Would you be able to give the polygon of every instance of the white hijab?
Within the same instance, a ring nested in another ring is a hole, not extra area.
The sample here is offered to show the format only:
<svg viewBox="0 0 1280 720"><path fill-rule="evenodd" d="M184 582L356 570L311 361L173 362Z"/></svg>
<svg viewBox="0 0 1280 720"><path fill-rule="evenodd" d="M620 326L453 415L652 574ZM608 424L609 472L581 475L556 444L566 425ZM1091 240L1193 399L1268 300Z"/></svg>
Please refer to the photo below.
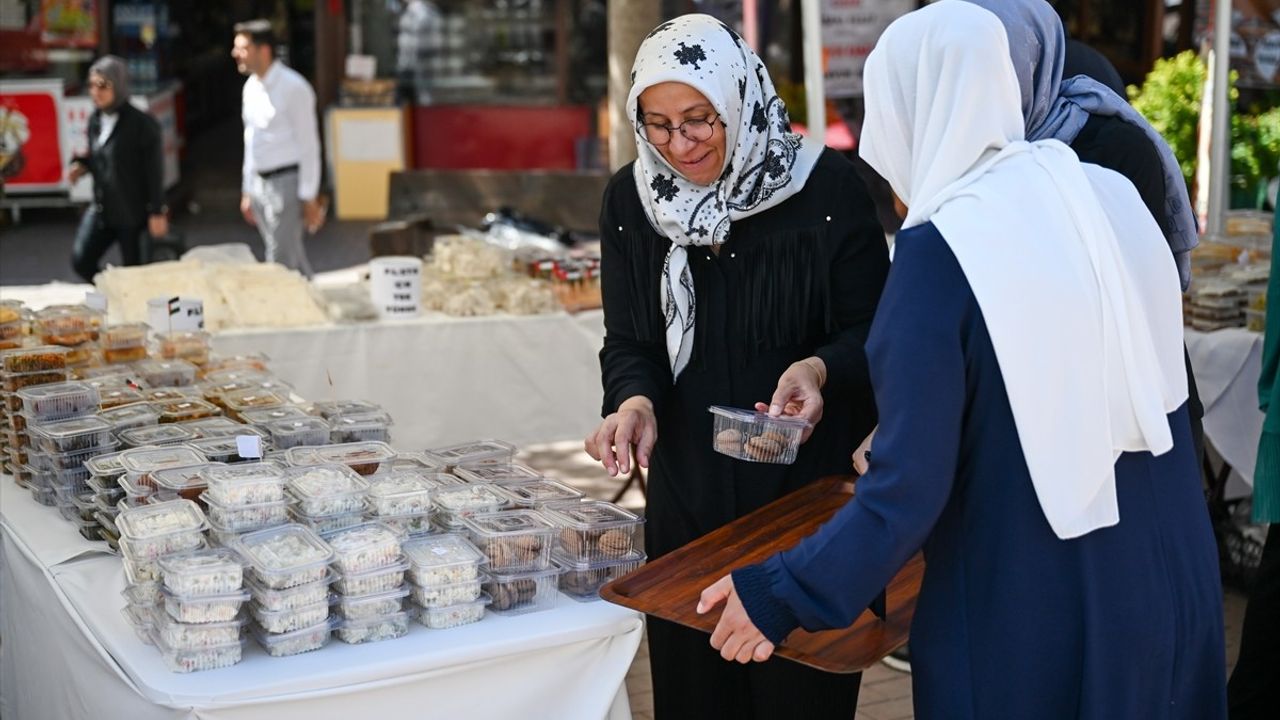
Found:
<svg viewBox="0 0 1280 720"><path fill-rule="evenodd" d="M904 16L887 28L864 68L867 111L860 152L910 208L903 228L933 222L955 255L982 311L1003 376L1022 448L1040 506L1057 537L1069 539L1119 522L1113 465L1121 452L1165 453L1173 447L1167 415L1187 400L1178 273L1160 231L1132 185L1117 173L1080 162L1067 146L1056 140L1025 142L1020 93L1003 26L993 13L969 3L943 1Z"/></svg>
<svg viewBox="0 0 1280 720"><path fill-rule="evenodd" d="M633 174L647 218L658 233L672 241L661 276L660 299L665 318L667 348L674 378L687 366L692 352L696 303L686 247L722 244L727 241L731 222L774 207L802 189L822 150L822 145L792 133L785 105L776 93L763 63L734 30L709 15L687 14L659 26L644 39L635 59L627 108L635 127L638 155ZM695 88L711 103L724 126L727 160L720 178L710 185L694 184L675 171L643 134L639 95L650 86L665 82L680 82Z"/></svg>

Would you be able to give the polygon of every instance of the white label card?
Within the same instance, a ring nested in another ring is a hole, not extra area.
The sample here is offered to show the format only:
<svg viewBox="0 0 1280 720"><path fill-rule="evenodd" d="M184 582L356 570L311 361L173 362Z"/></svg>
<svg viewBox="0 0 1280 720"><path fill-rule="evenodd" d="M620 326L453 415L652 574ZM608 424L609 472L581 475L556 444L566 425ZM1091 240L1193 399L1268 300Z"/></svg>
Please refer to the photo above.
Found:
<svg viewBox="0 0 1280 720"><path fill-rule="evenodd" d="M256 435L236 435L237 452L240 457L247 458L262 458L262 453L261 438Z"/></svg>

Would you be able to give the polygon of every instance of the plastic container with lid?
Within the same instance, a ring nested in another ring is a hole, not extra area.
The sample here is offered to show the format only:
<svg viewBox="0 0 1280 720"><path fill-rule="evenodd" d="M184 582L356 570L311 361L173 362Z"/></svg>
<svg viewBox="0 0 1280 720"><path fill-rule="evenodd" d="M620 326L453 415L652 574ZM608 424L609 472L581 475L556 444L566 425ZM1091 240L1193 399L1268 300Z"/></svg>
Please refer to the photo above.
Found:
<svg viewBox="0 0 1280 720"><path fill-rule="evenodd" d="M54 371L64 371L67 367L66 357L69 351L66 347L46 345L30 348L6 350L0 353L0 366L6 374L19 374Z"/></svg>
<svg viewBox="0 0 1280 720"><path fill-rule="evenodd" d="M23 404L22 412L29 422L46 422L82 416L98 410L101 400L98 390L84 383L74 381L29 387L16 391Z"/></svg>
<svg viewBox="0 0 1280 720"><path fill-rule="evenodd" d="M331 572L319 580L285 589L277 590L266 587L251 576L246 577L245 584L252 596L253 602L266 611L275 612L297 609L329 601L330 595L330 585L335 577Z"/></svg>
<svg viewBox="0 0 1280 720"><path fill-rule="evenodd" d="M115 440L110 425L96 416L87 416L48 423L29 425L29 433L34 446L47 452L56 453L64 453L93 448L109 448Z"/></svg>
<svg viewBox="0 0 1280 720"><path fill-rule="evenodd" d="M253 432L249 426L226 417L218 416L185 421L179 424L195 433L199 439L228 437Z"/></svg>
<svg viewBox="0 0 1280 720"><path fill-rule="evenodd" d="M112 452L107 454L97 455L85 461L85 466L93 477L102 479L104 483L108 480L112 481L126 473L124 466L119 461L120 452Z"/></svg>
<svg viewBox="0 0 1280 720"><path fill-rule="evenodd" d="M389 414L379 412L344 415L329 420L331 430L328 438L331 443L347 443L371 441L384 442L390 442L390 428L393 423Z"/></svg>
<svg viewBox="0 0 1280 720"><path fill-rule="evenodd" d="M161 402L199 397L198 392L192 387L187 386L185 387L163 387L151 388L144 391L144 399L148 402Z"/></svg>
<svg viewBox="0 0 1280 720"><path fill-rule="evenodd" d="M430 534L434 531L434 511L403 514L395 515L379 515L374 518L407 537L417 537Z"/></svg>
<svg viewBox="0 0 1280 720"><path fill-rule="evenodd" d="M376 473L384 463L394 460L396 454L387 443L371 441L320 446L300 446L290 449L286 456L290 464L299 466L314 465L342 464L361 475L371 475Z"/></svg>
<svg viewBox="0 0 1280 720"><path fill-rule="evenodd" d="M463 519L469 515L495 512L511 504L493 488L486 485L463 485L438 489L433 494L433 502L437 509L437 520L444 528L465 529Z"/></svg>
<svg viewBox="0 0 1280 720"><path fill-rule="evenodd" d="M580 500L584 497L582 493L567 485L553 480L546 479L507 485L499 485L495 487L498 493L509 499L514 507L537 508L552 503L574 502Z"/></svg>
<svg viewBox="0 0 1280 720"><path fill-rule="evenodd" d="M299 512L296 506L290 506L289 511L289 516L292 521L308 528L322 537L328 534L357 525L362 524L365 520L363 511L357 511L325 516L311 516Z"/></svg>
<svg viewBox="0 0 1280 720"><path fill-rule="evenodd" d="M482 594L479 598L471 601L451 605L426 608L421 608L417 614L419 623L431 629L447 629L477 622L483 619L487 607L491 601L490 597Z"/></svg>
<svg viewBox="0 0 1280 720"><path fill-rule="evenodd" d="M131 346L110 348L102 347L101 352L103 361L109 364L121 364L137 362L145 360L150 357L147 349L145 345Z"/></svg>
<svg viewBox="0 0 1280 720"><path fill-rule="evenodd" d="M712 444L715 451L744 461L790 465L795 462L802 435L810 425L803 419L783 416L771 418L767 413L711 405L709 409L714 416Z"/></svg>
<svg viewBox="0 0 1280 720"><path fill-rule="evenodd" d="M99 406L104 410L146 401L141 390L129 386L98 387L100 399Z"/></svg>
<svg viewBox="0 0 1280 720"><path fill-rule="evenodd" d="M505 573L540 570L548 568L557 530L555 526L536 510L522 509L490 513L475 514L462 519L473 544L483 552L489 560L489 568L495 573Z"/></svg>
<svg viewBox="0 0 1280 720"><path fill-rule="evenodd" d="M329 642L334 624L333 618L326 618L312 626L291 632L278 634L268 632L257 626L251 628L254 637L271 657L283 657L296 655L322 648Z"/></svg>
<svg viewBox="0 0 1280 720"><path fill-rule="evenodd" d="M478 440L425 451L426 457L439 465L450 468L465 465L488 462L509 463L513 461L516 451L515 446L498 440Z"/></svg>
<svg viewBox="0 0 1280 720"><path fill-rule="evenodd" d="M461 534L442 534L405 541L401 546L410 565L408 578L419 587L442 587L475 580L480 577L480 567L487 562L485 555Z"/></svg>
<svg viewBox="0 0 1280 720"><path fill-rule="evenodd" d="M262 629L270 633L279 634L287 633L313 626L329 618L330 607L327 599L319 603L288 610L274 611L268 611L256 605L251 605L250 610L258 624Z"/></svg>
<svg viewBox="0 0 1280 720"><path fill-rule="evenodd" d="M166 359L181 359L197 365L203 365L208 361L210 349L210 335L203 331L173 331L156 333L156 340L160 356Z"/></svg>
<svg viewBox="0 0 1280 720"><path fill-rule="evenodd" d="M182 422L218 416L222 413L221 409L211 403L198 398L179 399L153 402L154 407L160 414L159 420L161 424Z"/></svg>
<svg viewBox="0 0 1280 720"><path fill-rule="evenodd" d="M273 447L280 449L287 449L298 446L309 446L321 445L328 441L330 433L329 423L321 418L310 416L306 416L299 418L287 418L271 420L262 425L263 429L270 435Z"/></svg>
<svg viewBox="0 0 1280 720"><path fill-rule="evenodd" d="M119 433L126 430L157 425L159 418L159 413L146 402L136 402L102 409L97 415L110 424L114 432Z"/></svg>
<svg viewBox="0 0 1280 720"><path fill-rule="evenodd" d="M484 591L493 599L489 609L498 614L515 615L552 609L558 600L558 578L562 571L560 567L553 564L546 569L529 572L513 573L490 572L487 579L483 584Z"/></svg>
<svg viewBox="0 0 1280 720"><path fill-rule="evenodd" d="M203 463L190 466L168 468L152 471L150 475L151 480L156 486L158 490L167 492L191 500L199 500L206 487L202 474L207 468L223 466L221 463Z"/></svg>
<svg viewBox="0 0 1280 720"><path fill-rule="evenodd" d="M195 649L181 649L169 647L153 630L152 640L169 670L176 673L186 673L219 669L234 666L242 660L245 641L241 639L231 643Z"/></svg>
<svg viewBox="0 0 1280 720"><path fill-rule="evenodd" d="M559 547L569 560L576 563L583 562L589 563L620 559L628 556L634 549L634 539L637 529L644 521L639 516L611 503L597 500L585 500L580 502L552 505L544 508L543 513L552 523L559 527Z"/></svg>
<svg viewBox="0 0 1280 720"><path fill-rule="evenodd" d="M27 373L17 373L0 376L0 387L4 392L12 394L7 404L8 409L15 412L21 409L21 400L14 393L24 388L33 386L65 382L71 378L68 370L47 370Z"/></svg>
<svg viewBox="0 0 1280 720"><path fill-rule="evenodd" d="M255 370L265 372L269 369L268 365L270 358L263 352L226 356L211 354L209 360L202 368L202 372L207 375L213 373L229 370Z"/></svg>
<svg viewBox="0 0 1280 720"><path fill-rule="evenodd" d="M223 506L240 506L279 502L286 500L283 488L286 476L280 465L270 461L266 461L211 468L202 475L208 487L208 499Z"/></svg>
<svg viewBox="0 0 1280 720"><path fill-rule="evenodd" d="M473 601L480 598L482 591L482 584L486 577L483 573L479 573L475 578L449 584L433 584L426 587L411 583L411 592L414 603L423 608L431 608L448 606Z"/></svg>
<svg viewBox="0 0 1280 720"><path fill-rule="evenodd" d="M204 623L185 623L175 620L167 611L157 608L153 612L153 628L155 633L161 637L166 645L179 650L194 650L220 646L239 641L247 619L243 617L237 617L228 621Z"/></svg>
<svg viewBox="0 0 1280 720"><path fill-rule="evenodd" d="M121 545L129 557L139 560L155 560L165 554L203 547L203 530L208 526L205 516L194 502L184 498L130 509L120 513L116 520L116 524L121 534Z"/></svg>
<svg viewBox="0 0 1280 720"><path fill-rule="evenodd" d="M97 341L104 322L103 312L81 305L55 305L44 308L35 314L35 328L44 343L71 347Z"/></svg>
<svg viewBox="0 0 1280 720"><path fill-rule="evenodd" d="M39 504L44 506L53 507L57 505L56 496L52 488L48 487L40 487L33 485L29 489L31 493L33 500Z"/></svg>
<svg viewBox="0 0 1280 720"><path fill-rule="evenodd" d="M314 518L345 514L363 510L370 484L346 465L330 464L289 468L285 473L288 492L296 501L299 512Z"/></svg>
<svg viewBox="0 0 1280 720"><path fill-rule="evenodd" d="M108 324L101 336L101 344L104 349L111 348L119 348L145 346L150 329L148 325L144 323Z"/></svg>
<svg viewBox="0 0 1280 720"><path fill-rule="evenodd" d="M320 401L312 404L313 413L328 420L345 415L371 413L380 413L385 412L381 406L373 402L361 400L337 400L333 401Z"/></svg>
<svg viewBox="0 0 1280 720"><path fill-rule="evenodd" d="M165 446L148 446L136 447L122 451L118 459L120 464L127 473L139 476L147 476L156 471L174 468L186 468L208 463L208 459L201 453L185 445L169 445ZM142 484L155 487L156 483L154 478L147 477L142 479Z"/></svg>
<svg viewBox="0 0 1280 720"><path fill-rule="evenodd" d="M221 402L235 417L248 410L259 410L285 406L289 404L287 395L261 388L249 388L222 395Z"/></svg>
<svg viewBox="0 0 1280 720"><path fill-rule="evenodd" d="M404 611L395 614L359 619L346 619L336 626L336 634L340 640L349 644L357 644L395 639L402 637L408 633L410 622L410 614Z"/></svg>
<svg viewBox="0 0 1280 720"><path fill-rule="evenodd" d="M335 596L334 612L343 620L359 621L396 615L404 610L404 600L410 593L410 587L406 584L385 592L358 597Z"/></svg>
<svg viewBox="0 0 1280 720"><path fill-rule="evenodd" d="M210 525L221 533L244 533L289 523L288 502L284 500L251 504L223 504L212 498L206 493L200 497L206 504Z"/></svg>
<svg viewBox="0 0 1280 720"><path fill-rule="evenodd" d="M636 550L620 558L590 562L572 560L557 549L554 555L555 562L563 568L564 572L559 578L559 587L562 592L576 600L585 601L598 599L600 587L635 570L645 561L645 554Z"/></svg>
<svg viewBox="0 0 1280 720"><path fill-rule="evenodd" d="M37 470L52 472L67 470L80 470L85 467L86 463L99 455L110 453L118 446L118 442L114 441L105 447L93 448L65 453L47 453L33 448L29 454L29 463Z"/></svg>
<svg viewBox="0 0 1280 720"><path fill-rule="evenodd" d="M389 476L381 477L375 482L371 482L367 501L370 514L376 516L395 516L426 513L432 511L431 493L433 485L417 472L393 471Z"/></svg>
<svg viewBox="0 0 1280 720"><path fill-rule="evenodd" d="M242 436L257 436L261 442L261 449L265 450L266 444L266 439L263 433L257 429L249 426L240 426L244 429L235 435L203 438L190 441L186 445L203 453L212 460L228 463L237 463L243 461L253 461L257 458L246 458L241 456L238 438Z"/></svg>
<svg viewBox="0 0 1280 720"><path fill-rule="evenodd" d="M265 425L273 421L282 420L294 420L314 417L295 405L287 405L257 410L246 410L240 413L241 418L244 422L257 425Z"/></svg>
<svg viewBox="0 0 1280 720"><path fill-rule="evenodd" d="M392 465L392 470L410 470L414 471L434 473L443 471L444 467L434 460L429 458L422 452L413 452L407 453L403 452L398 454Z"/></svg>
<svg viewBox="0 0 1280 720"><path fill-rule="evenodd" d="M378 567L359 573L346 573L335 571L336 577L333 588L347 597L364 597L384 592L402 585L409 566L407 561L400 559L395 564Z"/></svg>
<svg viewBox="0 0 1280 720"><path fill-rule="evenodd" d="M195 383L196 367L190 363L183 360L176 360L148 360L136 364L135 368L149 386L153 388L163 388L189 386Z"/></svg>
<svg viewBox="0 0 1280 720"><path fill-rule="evenodd" d="M369 522L334 532L324 538L334 552L332 563L336 569L345 574L355 574L395 565L402 559L401 550L402 535L384 524L376 522Z"/></svg>
<svg viewBox="0 0 1280 720"><path fill-rule="evenodd" d="M470 482L481 483L494 483L505 484L529 482L545 479L545 476L526 466L516 463L504 463L489 464L457 467L453 473L459 477Z"/></svg>
<svg viewBox="0 0 1280 720"><path fill-rule="evenodd" d="M196 439L192 431L180 425L168 424L166 425L144 425L118 431L117 435L124 444L134 449L141 449L151 446L174 446L192 441Z"/></svg>
<svg viewBox="0 0 1280 720"><path fill-rule="evenodd" d="M169 555L159 560L164 586L175 595L189 597L238 593L242 590L244 563L237 553L227 548L212 548Z"/></svg>
<svg viewBox="0 0 1280 720"><path fill-rule="evenodd" d="M234 548L250 563L254 576L266 587L272 589L283 589L321 580L328 575L328 564L334 554L329 546L309 529L296 524L289 524L240 536Z"/></svg>
<svg viewBox="0 0 1280 720"><path fill-rule="evenodd" d="M220 595L203 595L189 596L179 595L163 587L161 591L165 611L177 621L187 623L228 622L237 617L243 605L250 597L250 593L242 589Z"/></svg>

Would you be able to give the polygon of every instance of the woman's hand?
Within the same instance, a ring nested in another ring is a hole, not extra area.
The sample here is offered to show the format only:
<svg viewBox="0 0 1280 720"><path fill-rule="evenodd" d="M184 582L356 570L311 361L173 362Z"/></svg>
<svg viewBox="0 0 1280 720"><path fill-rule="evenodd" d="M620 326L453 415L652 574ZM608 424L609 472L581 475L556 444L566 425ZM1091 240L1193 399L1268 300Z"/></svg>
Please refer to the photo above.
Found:
<svg viewBox="0 0 1280 720"><path fill-rule="evenodd" d="M826 380L827 373L824 361L817 357L811 357L792 364L779 379L777 387L769 404L756 403L755 407L758 412L766 412L773 417L784 416L798 417L808 421L809 425L801 436L801 443L806 442L810 436L813 428L822 419L824 403L821 390Z"/></svg>
<svg viewBox="0 0 1280 720"><path fill-rule="evenodd" d="M86 175L88 171L87 167L82 162L74 162L68 172L68 181L73 184L79 181L82 177Z"/></svg>
<svg viewBox="0 0 1280 720"><path fill-rule="evenodd" d="M246 193L242 193L240 204L240 211L245 221L251 226L256 226L256 219L253 212L251 197Z"/></svg>
<svg viewBox="0 0 1280 720"><path fill-rule="evenodd" d="M731 575L726 575L702 592L697 608L698 614L705 614L722 602L726 604L711 638L711 646L719 651L724 659L745 664L753 660L763 662L771 656L775 647L752 622L735 590Z"/></svg>
<svg viewBox="0 0 1280 720"><path fill-rule="evenodd" d="M618 411L606 417L597 429L584 439L584 449L594 459L601 462L611 476L630 473L631 450L634 445L638 466L648 468L652 451L657 439L657 424L652 402L646 397L637 395L628 399L619 406Z"/></svg>
<svg viewBox="0 0 1280 720"><path fill-rule="evenodd" d="M871 433L865 438L855 451L852 457L853 465L854 469L859 476L865 475L869 468L872 443L876 430L874 428Z"/></svg>

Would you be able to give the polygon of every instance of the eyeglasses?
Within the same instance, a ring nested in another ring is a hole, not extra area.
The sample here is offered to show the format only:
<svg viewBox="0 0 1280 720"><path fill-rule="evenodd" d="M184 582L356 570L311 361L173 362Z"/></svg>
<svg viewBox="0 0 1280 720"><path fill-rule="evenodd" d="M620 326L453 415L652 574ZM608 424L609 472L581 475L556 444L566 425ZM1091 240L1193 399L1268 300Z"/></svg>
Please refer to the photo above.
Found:
<svg viewBox="0 0 1280 720"><path fill-rule="evenodd" d="M108 81L100 79L94 79L89 81L88 85L92 88L99 89L107 89L112 87L112 83Z"/></svg>
<svg viewBox="0 0 1280 720"><path fill-rule="evenodd" d="M648 142L655 146L664 146L670 143L674 131L678 130L686 139L696 142L702 142L710 139L714 132L714 124L719 118L719 114L713 114L705 117L688 119L679 125L674 127L655 123L642 123L641 128Z"/></svg>

